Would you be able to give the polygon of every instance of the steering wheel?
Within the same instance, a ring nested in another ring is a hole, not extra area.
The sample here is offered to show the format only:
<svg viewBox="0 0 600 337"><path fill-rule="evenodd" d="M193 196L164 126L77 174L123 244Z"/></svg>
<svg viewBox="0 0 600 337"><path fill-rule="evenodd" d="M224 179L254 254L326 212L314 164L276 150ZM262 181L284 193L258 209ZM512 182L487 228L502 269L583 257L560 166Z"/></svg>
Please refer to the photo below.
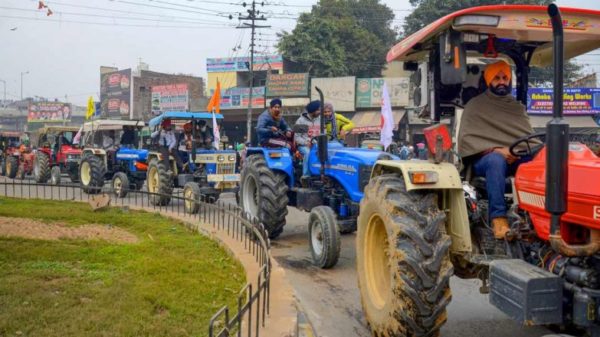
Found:
<svg viewBox="0 0 600 337"><path fill-rule="evenodd" d="M544 145L546 135L544 131L540 133L536 133L528 135L518 139L509 147L509 151L512 155L517 157L532 156L541 150L545 144ZM532 144L531 140L536 139L542 142L541 144L537 143ZM515 149L524 143L527 147L524 149Z"/></svg>

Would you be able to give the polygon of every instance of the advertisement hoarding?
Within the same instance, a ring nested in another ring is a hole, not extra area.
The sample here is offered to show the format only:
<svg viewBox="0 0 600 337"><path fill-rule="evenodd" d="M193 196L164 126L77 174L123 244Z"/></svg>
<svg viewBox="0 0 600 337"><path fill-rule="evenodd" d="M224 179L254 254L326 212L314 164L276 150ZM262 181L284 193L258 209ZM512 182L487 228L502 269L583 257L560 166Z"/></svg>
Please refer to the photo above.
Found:
<svg viewBox="0 0 600 337"><path fill-rule="evenodd" d="M101 117L108 117L128 119L130 115L131 107L131 93L132 83L131 68L119 71L101 74L101 90L100 94L101 102Z"/></svg>
<svg viewBox="0 0 600 337"><path fill-rule="evenodd" d="M355 111L355 79L354 75L349 77L325 78L312 78L311 83L311 100L315 100L319 99L319 95L315 88L318 87L323 91L325 102L332 103L336 111Z"/></svg>
<svg viewBox="0 0 600 337"><path fill-rule="evenodd" d="M249 88L231 88L227 89L223 89L221 92L221 103L220 105L221 109L239 109L248 107L249 99ZM253 87L252 108L265 108L265 87ZM211 96L213 95L214 91L211 91Z"/></svg>
<svg viewBox="0 0 600 337"><path fill-rule="evenodd" d="M207 58L207 72L228 72L249 71L250 57L233 57L229 58ZM263 56L255 56L253 70L256 71L279 70L283 69L283 57L280 55L267 55Z"/></svg>
<svg viewBox="0 0 600 337"><path fill-rule="evenodd" d="M158 115L165 111L189 111L189 95L188 86L185 82L181 84L158 85L152 87L152 100L151 107L153 115Z"/></svg>
<svg viewBox="0 0 600 337"><path fill-rule="evenodd" d="M408 105L409 95L409 78L358 78L356 81L356 108L366 108L379 107L381 106L382 94L384 79L387 86L390 97L391 105L396 107Z"/></svg>
<svg viewBox="0 0 600 337"><path fill-rule="evenodd" d="M268 74L266 85L266 97L308 97L309 73L290 73L288 74Z"/></svg>
<svg viewBox="0 0 600 337"><path fill-rule="evenodd" d="M72 108L71 103L53 102L36 102L30 104L28 108L28 116L27 121L30 123L41 123L64 122L69 122L71 118Z"/></svg>
<svg viewBox="0 0 600 337"><path fill-rule="evenodd" d="M592 115L600 113L600 88L565 88L563 92L563 111L564 115ZM553 88L532 88L528 90L528 96L527 113L534 115L551 115L553 104Z"/></svg>

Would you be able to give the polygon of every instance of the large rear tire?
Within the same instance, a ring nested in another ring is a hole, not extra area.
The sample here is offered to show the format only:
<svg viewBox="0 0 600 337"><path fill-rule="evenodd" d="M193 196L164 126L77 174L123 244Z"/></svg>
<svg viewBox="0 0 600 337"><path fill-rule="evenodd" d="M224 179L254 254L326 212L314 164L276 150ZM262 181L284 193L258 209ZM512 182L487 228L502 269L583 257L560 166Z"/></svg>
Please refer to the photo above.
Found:
<svg viewBox="0 0 600 337"><path fill-rule="evenodd" d="M448 252L451 238L445 233L445 213L439 209L437 195L429 191L406 191L403 178L396 175L384 175L372 179L365 189L358 219L357 248L357 269L362 306L371 329L374 336L437 336L447 317L446 308L451 300L449 281L453 271Z"/></svg>
<svg viewBox="0 0 600 337"><path fill-rule="evenodd" d="M104 175L105 175L103 162L96 156L92 155L88 155L82 159L79 169L79 175L80 185L84 192L88 194L96 194L100 193L102 188L104 184Z"/></svg>
<svg viewBox="0 0 600 337"><path fill-rule="evenodd" d="M9 178L13 179L17 176L17 172L19 167L18 158L13 156L9 156L7 157L6 166L6 173Z"/></svg>
<svg viewBox="0 0 600 337"><path fill-rule="evenodd" d="M287 207L288 203L286 177L285 173L270 170L267 165L265 160L262 155L252 155L246 158L241 174L241 182L239 194L239 203L243 210L248 213L257 218L262 222L269 234L269 239L274 239L281 234L286 223Z"/></svg>
<svg viewBox="0 0 600 337"><path fill-rule="evenodd" d="M150 200L153 205L162 206L168 205L171 199L171 195L173 190L173 181L169 172L169 168L165 166L165 164L157 159L152 159L148 167L147 176L147 182L148 192L154 193L150 195Z"/></svg>
<svg viewBox="0 0 600 337"><path fill-rule="evenodd" d="M44 152L38 151L34 159L33 175L36 182L41 184L46 183L51 177L50 159L48 155Z"/></svg>

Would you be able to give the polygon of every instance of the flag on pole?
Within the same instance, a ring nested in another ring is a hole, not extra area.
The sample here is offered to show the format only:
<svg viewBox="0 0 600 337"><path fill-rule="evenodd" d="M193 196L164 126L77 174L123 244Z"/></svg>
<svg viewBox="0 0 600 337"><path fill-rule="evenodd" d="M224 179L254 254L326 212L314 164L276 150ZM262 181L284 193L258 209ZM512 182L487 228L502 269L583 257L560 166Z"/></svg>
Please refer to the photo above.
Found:
<svg viewBox="0 0 600 337"><path fill-rule="evenodd" d="M217 80L216 89L207 106L207 111L215 111L220 114L221 89L220 84L220 83L217 78Z"/></svg>
<svg viewBox="0 0 600 337"><path fill-rule="evenodd" d="M94 101L92 96L90 96L87 103L87 110L85 118L87 119L91 119L94 116L95 112L95 106Z"/></svg>
<svg viewBox="0 0 600 337"><path fill-rule="evenodd" d="M74 135L72 143L75 144L79 144L81 139L83 129L83 125L82 125L75 136Z"/></svg>
<svg viewBox="0 0 600 337"><path fill-rule="evenodd" d="M394 125L394 120L392 112L391 103L388 90L387 85L384 80L382 93L381 112L381 134L380 143L384 146L384 150L388 148L392 142L393 133Z"/></svg>
<svg viewBox="0 0 600 337"><path fill-rule="evenodd" d="M217 123L216 116L213 110L212 117L212 125L214 137L214 146L217 150L221 149L219 148L220 144L220 132L219 127Z"/></svg>

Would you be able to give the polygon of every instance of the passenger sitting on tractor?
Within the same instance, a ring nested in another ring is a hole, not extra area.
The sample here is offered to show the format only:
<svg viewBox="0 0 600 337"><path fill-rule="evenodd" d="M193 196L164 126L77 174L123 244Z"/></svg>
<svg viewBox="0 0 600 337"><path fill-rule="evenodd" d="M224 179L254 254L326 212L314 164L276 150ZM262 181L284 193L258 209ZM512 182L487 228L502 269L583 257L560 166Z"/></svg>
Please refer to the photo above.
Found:
<svg viewBox="0 0 600 337"><path fill-rule="evenodd" d="M503 239L510 230L506 215L507 211L504 197L506 176L514 175L518 165L531 159L525 157L519 158L512 155L509 150L509 146L517 139L533 133L531 125L524 106L511 95L511 67L504 61L499 61L487 66L483 75L488 88L485 92L470 100L465 106L462 117L458 140L458 153L467 162L472 163L474 174L486 178L486 188L489 200L489 218L492 222L495 239Z"/></svg>
<svg viewBox="0 0 600 337"><path fill-rule="evenodd" d="M326 132L330 140L336 140L334 139L344 140L346 135L351 132L354 128L354 123L349 119L340 114L335 113L333 105L330 103L324 103L323 116L325 118L325 122Z"/></svg>
<svg viewBox="0 0 600 337"><path fill-rule="evenodd" d="M303 164L302 177L309 177L309 173L308 158L310 149L312 136L317 136L320 125L320 101L313 101L306 105L305 110L295 123L298 125L306 125L309 127L307 133L295 133L294 139L303 158ZM316 130L317 134L314 134Z"/></svg>
<svg viewBox="0 0 600 337"><path fill-rule="evenodd" d="M134 126L128 125L124 125L123 128L123 132L121 136L120 145L122 146L131 147L135 147L136 143L136 135Z"/></svg>
<svg viewBox="0 0 600 337"><path fill-rule="evenodd" d="M184 132L179 135L178 148L179 153L180 157L184 159L186 163L184 165L184 171L186 166L190 166L191 171L195 171L195 165L191 159L191 155L193 148L193 144L194 140L192 131L193 127L192 122L188 122L183 125Z"/></svg>
<svg viewBox="0 0 600 337"><path fill-rule="evenodd" d="M111 151L115 149L114 138L115 140L115 131L113 130L109 130L109 131L103 134L102 143L102 148L108 151Z"/></svg>
<svg viewBox="0 0 600 337"><path fill-rule="evenodd" d="M170 120L163 120L161 124L161 130L154 131L151 135L151 138L155 139L158 138L158 143L160 147L160 151L162 158L163 162L172 174L171 167L169 163L169 155L173 156L177 166L179 169L183 167L183 164L178 152L177 151L177 143L174 132L173 133L171 122Z"/></svg>
<svg viewBox="0 0 600 337"><path fill-rule="evenodd" d="M206 149L211 149L213 148L213 144L214 136L212 128L208 126L205 120L200 120L197 125L198 142L200 146Z"/></svg>
<svg viewBox="0 0 600 337"><path fill-rule="evenodd" d="M270 107L261 114L258 118L256 130L258 138L258 143L262 146L266 146L271 138L277 138L281 137L280 132L283 132L287 138L291 138L291 131L281 114L282 101L278 98L271 100Z"/></svg>

